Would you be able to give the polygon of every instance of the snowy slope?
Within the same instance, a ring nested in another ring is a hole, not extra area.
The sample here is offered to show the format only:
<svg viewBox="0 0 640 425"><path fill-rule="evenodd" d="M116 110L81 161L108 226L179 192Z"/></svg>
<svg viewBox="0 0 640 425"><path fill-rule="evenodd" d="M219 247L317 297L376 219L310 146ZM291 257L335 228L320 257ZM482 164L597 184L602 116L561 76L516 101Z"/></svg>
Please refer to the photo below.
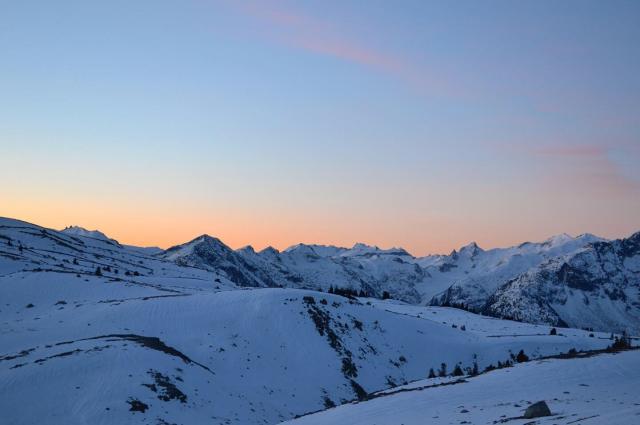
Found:
<svg viewBox="0 0 640 425"><path fill-rule="evenodd" d="M376 425L402 424L406 425L441 424L486 424L507 423L515 425L531 424L632 425L640 422L640 401L638 397L637 385L640 380L640 351L630 351L617 354L608 354L581 359L535 361L465 379L463 382L445 386L433 386L436 380L425 380L413 385L424 389L396 393L357 404L349 404L288 422L292 425L327 425L331 424ZM527 406L541 400L545 400L554 416L539 418L535 420L521 418Z"/></svg>
<svg viewBox="0 0 640 425"><path fill-rule="evenodd" d="M234 258L221 256L223 270L209 264L205 270L176 264L169 258L151 257L108 240L59 232L11 219L0 219L0 388L0 410L6 423L170 423L271 424L427 376L428 370L446 362L450 370L457 364L468 369L475 361L480 368L506 360L522 349L531 357L582 349L602 348L609 344L608 335L563 329L557 336L548 335L551 328L487 318L451 308L411 306L394 301L358 300L318 292L292 289L240 289L231 282L228 267ZM217 241L204 241L219 249Z"/></svg>
<svg viewBox="0 0 640 425"><path fill-rule="evenodd" d="M393 313L341 297L305 291L277 289L244 290L145 297L141 294L123 299L87 299L89 294L80 291L77 300L69 289L36 294L30 290L34 308L24 308L25 299L3 291L3 299L18 300L1 310L3 356L0 360L0 410L10 413L10 423L32 423L46 415L52 423L137 423L143 418L178 423L272 423L359 397L359 391L371 392L426 376L429 367L438 367L442 362L470 366L475 359L482 368L522 349L533 356L567 351L571 348L602 348L610 342L575 330L563 336L549 336L548 328L505 322L504 339L492 332L476 332L471 325L465 332L446 323ZM39 399L38 408L26 412L12 408L27 399ZM150 407L140 414L129 410L134 399ZM47 284L63 287L69 283L62 281ZM29 281L28 290L37 283ZM66 412L74 412L72 420Z"/></svg>
<svg viewBox="0 0 640 425"><path fill-rule="evenodd" d="M503 317L508 317L535 323L561 324L576 327L590 327L601 330L630 331L634 333L640 333L640 232L626 239L607 242L599 242L591 244L576 252L550 260L530 270L499 288L488 301L483 310L488 314Z"/></svg>
<svg viewBox="0 0 640 425"><path fill-rule="evenodd" d="M144 248L140 249L121 245L116 241L107 237L84 236L45 228L14 219L0 218L0 276L10 281L38 276L46 276L41 279L59 279L72 277L81 281L86 278L91 282L97 278L95 269L100 268L100 279L120 284L126 288L139 287L154 287L161 292L171 292L173 286L204 289L215 285L227 287L236 287L223 274L195 268L181 267L172 262L147 255Z"/></svg>
<svg viewBox="0 0 640 425"><path fill-rule="evenodd" d="M586 234L574 238L565 234L552 237L541 243L524 243L516 247L482 250L474 242L447 256L442 256L436 259L420 260L431 277L422 294L424 299L435 305L464 305L472 309L479 310L498 287L550 259L578 251L590 243L602 240L592 235Z"/></svg>

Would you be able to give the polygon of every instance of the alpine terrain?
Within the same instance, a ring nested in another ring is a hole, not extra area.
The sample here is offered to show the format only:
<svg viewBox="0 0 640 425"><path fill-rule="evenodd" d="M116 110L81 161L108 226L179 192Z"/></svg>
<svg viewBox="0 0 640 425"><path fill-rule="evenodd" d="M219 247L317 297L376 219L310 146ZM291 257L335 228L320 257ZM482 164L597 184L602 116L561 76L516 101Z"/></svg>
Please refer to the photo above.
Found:
<svg viewBox="0 0 640 425"><path fill-rule="evenodd" d="M447 255L417 258L400 248L385 249L358 244L351 248L299 244L281 252L271 248L257 252L250 247L235 250L207 234L170 249L126 246L100 232L72 226L59 231L4 217L0 221L0 411L6 424L127 424L271 424L298 419L292 423L445 423L458 423L475 414L473 423L489 423L520 415L529 403L547 398L556 424L581 419L577 411L596 396L601 404L591 403L584 423L627 423L640 412L632 387L638 376L624 372L640 366L640 355L629 349L639 331L640 234L612 242L590 235L558 236L543 242L485 251L473 243ZM615 397L616 414L601 410ZM563 378L564 386L547 385L555 375Z"/></svg>

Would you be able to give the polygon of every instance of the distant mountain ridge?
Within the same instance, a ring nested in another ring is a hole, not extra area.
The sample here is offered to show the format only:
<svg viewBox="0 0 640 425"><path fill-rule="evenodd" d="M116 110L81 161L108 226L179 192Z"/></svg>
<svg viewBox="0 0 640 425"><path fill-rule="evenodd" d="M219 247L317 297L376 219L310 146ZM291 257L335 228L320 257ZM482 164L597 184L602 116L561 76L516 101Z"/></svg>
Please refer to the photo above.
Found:
<svg viewBox="0 0 640 425"><path fill-rule="evenodd" d="M79 247L101 244L183 267L213 272L226 282L242 287L280 287L328 291L331 287L345 289L379 298L387 296L412 304L456 307L497 317L550 325L592 328L605 331L640 330L640 256L637 233L625 239L611 241L589 234L573 237L567 234L560 234L541 242L525 242L517 246L484 250L473 242L447 255L434 255L415 257L402 248L383 249L359 243L350 248L299 243L282 251L269 247L257 252L250 246L234 250L215 237L202 235L186 243L163 250L156 248L140 248L122 245L99 231L89 231L76 225L60 231L56 237L71 237L82 243ZM52 239L55 231L43 229L38 231Z"/></svg>
<svg viewBox="0 0 640 425"><path fill-rule="evenodd" d="M409 303L459 307L485 314L530 322L596 328L602 330L640 329L639 298L638 251L630 248L637 234L625 240L609 241L588 233L575 237L561 233L539 243L526 242L514 247L484 250L473 242L447 255L413 256L401 248L382 249L358 243L351 248L317 245L297 244L281 252L271 247L259 252L248 246L234 251L215 238L216 247L199 246L195 251L189 247L200 239L166 250L161 257L187 266L227 270L228 279L245 286L276 286L327 291L330 287L350 289L380 298L386 291L392 297ZM539 276L553 266L566 271L578 259L590 267L599 267L606 271L589 287L569 287L573 296L585 300L574 309L558 307L553 291L543 290L535 283L543 280ZM587 255L594 250L600 252L613 249L608 247L626 247L627 261L618 260L601 267L597 265L603 256ZM609 304L605 307L598 300L591 300L596 294L607 296ZM615 262L615 271L606 272Z"/></svg>

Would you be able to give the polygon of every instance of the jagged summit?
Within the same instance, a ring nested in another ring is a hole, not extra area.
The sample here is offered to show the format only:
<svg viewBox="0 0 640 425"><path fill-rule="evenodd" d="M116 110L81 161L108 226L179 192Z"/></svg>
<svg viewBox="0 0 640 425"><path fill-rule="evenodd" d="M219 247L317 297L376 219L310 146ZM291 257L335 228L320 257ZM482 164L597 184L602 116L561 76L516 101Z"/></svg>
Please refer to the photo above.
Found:
<svg viewBox="0 0 640 425"><path fill-rule="evenodd" d="M380 248L374 245L370 245L363 243L357 242L359 243L355 243L351 249L354 250L379 250Z"/></svg>
<svg viewBox="0 0 640 425"><path fill-rule="evenodd" d="M460 248L459 253L462 254L467 254L472 257L475 256L481 252L484 252L484 250L478 246L476 242L472 242Z"/></svg>
<svg viewBox="0 0 640 425"><path fill-rule="evenodd" d="M199 242L212 243L220 244L226 246L219 238L207 234L203 234L199 236L187 243Z"/></svg>
<svg viewBox="0 0 640 425"><path fill-rule="evenodd" d="M90 237L108 240L110 239L103 233L97 230L89 230L83 227L75 225L71 225L73 226L68 226L61 230L61 232L71 235L77 236Z"/></svg>
<svg viewBox="0 0 640 425"><path fill-rule="evenodd" d="M310 245L302 243L298 243L298 244L293 245L285 249L284 252L290 253L294 253L311 254L317 255L313 245Z"/></svg>
<svg viewBox="0 0 640 425"><path fill-rule="evenodd" d="M275 248L271 246L269 246L263 249L264 250L259 251L259 254L267 254L271 255L274 254L278 254L281 252Z"/></svg>
<svg viewBox="0 0 640 425"><path fill-rule="evenodd" d="M73 226L68 226L60 231L68 235L77 236L88 238L97 239L120 245L118 241L105 235L104 233L98 230L89 230L80 226L72 225Z"/></svg>
<svg viewBox="0 0 640 425"><path fill-rule="evenodd" d="M574 239L572 236L566 233L562 233L560 234L554 235L544 241L543 242L544 245L555 246L563 244L568 242Z"/></svg>
<svg viewBox="0 0 640 425"><path fill-rule="evenodd" d="M239 252L244 252L250 254L256 254L256 252L252 245L247 245L236 250Z"/></svg>
<svg viewBox="0 0 640 425"><path fill-rule="evenodd" d="M375 245L369 245L362 243L356 243L350 250L346 250L341 254L344 256L355 256L360 255L364 256L381 255L386 255L405 256L412 257L405 249L397 247L393 247L388 249L383 249Z"/></svg>
<svg viewBox="0 0 640 425"><path fill-rule="evenodd" d="M173 252L178 252L192 249L195 246L199 245L203 245L210 249L217 251L232 251L232 249L222 242L219 238L211 236L207 234L202 234L188 242L170 247L165 251L166 253Z"/></svg>

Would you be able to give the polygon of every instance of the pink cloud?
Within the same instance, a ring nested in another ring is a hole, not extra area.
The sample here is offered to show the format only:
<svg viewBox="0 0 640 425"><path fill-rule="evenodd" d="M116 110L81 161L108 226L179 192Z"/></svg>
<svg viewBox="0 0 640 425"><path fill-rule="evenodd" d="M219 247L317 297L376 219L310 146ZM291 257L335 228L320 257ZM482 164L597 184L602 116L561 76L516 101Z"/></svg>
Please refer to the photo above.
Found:
<svg viewBox="0 0 640 425"><path fill-rule="evenodd" d="M627 196L640 190L640 183L624 173L621 167L613 158L612 151L617 150L624 150L630 154L634 154L622 144L608 142L599 144L559 144L533 147L521 145L513 150L537 160L544 160L545 170L548 174L545 179L554 186L558 185L572 187L575 191L578 187L596 193L600 196Z"/></svg>
<svg viewBox="0 0 640 425"><path fill-rule="evenodd" d="M333 40L323 37L306 36L292 41L292 44L311 52L327 55L355 63L372 67L381 71L400 74L407 72L406 66L396 59L358 45L341 40Z"/></svg>
<svg viewBox="0 0 640 425"><path fill-rule="evenodd" d="M530 150L533 154L556 157L563 157L570 158L568 157L589 158L602 158L607 156L608 148L604 146L594 145L557 145L553 146L540 147Z"/></svg>
<svg viewBox="0 0 640 425"><path fill-rule="evenodd" d="M313 53L336 58L348 62L364 66L376 71L397 77L421 93L442 94L448 96L462 96L459 84L454 85L449 83L447 79L440 78L424 69L417 67L405 59L398 56L367 45L354 38L335 29L330 23L319 20L299 12L277 6L272 3L262 2L252 2L237 6L241 12L267 25L267 36L279 43Z"/></svg>
<svg viewBox="0 0 640 425"><path fill-rule="evenodd" d="M377 67L382 70L398 69L403 67L398 60L354 41L338 35L328 24L315 19L296 11L282 9L266 3L248 3L241 9L245 13L278 29L279 41L296 46L311 52L335 57L355 63Z"/></svg>

